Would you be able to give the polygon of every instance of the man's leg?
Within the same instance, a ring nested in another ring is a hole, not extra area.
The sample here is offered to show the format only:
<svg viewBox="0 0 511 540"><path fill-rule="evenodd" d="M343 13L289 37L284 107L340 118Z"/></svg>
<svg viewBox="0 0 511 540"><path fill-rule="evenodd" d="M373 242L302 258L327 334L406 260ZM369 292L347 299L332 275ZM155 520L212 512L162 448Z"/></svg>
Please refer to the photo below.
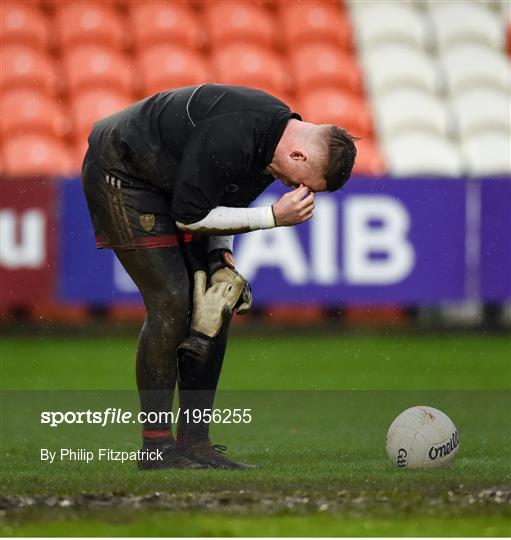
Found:
<svg viewBox="0 0 511 540"><path fill-rule="evenodd" d="M142 412L148 414L171 413L177 375L177 364L176 349L186 336L190 306L190 283L180 243L180 235L170 214L170 204L168 196L152 188L145 182L124 174L121 161L115 150L108 145L96 148L91 145L85 158L82 174L84 192L93 224L97 247L114 249L118 258L141 292L146 307L147 315L140 337L137 355L137 381ZM165 463L138 462L141 468L177 467L190 466L191 462L176 452L169 415L167 420L146 422L143 428L144 446L159 450L165 448ZM104 162L111 163L112 167L105 167Z"/></svg>
<svg viewBox="0 0 511 540"><path fill-rule="evenodd" d="M181 414L177 432L177 449L185 450L198 444L209 442L209 423L202 421L197 422L193 415L198 415L202 411L213 408L215 396L222 367L227 343L229 322L225 322L218 336L214 338L212 346L206 359L200 360L185 351L181 354L179 360L179 394ZM184 410L189 411L187 415L183 414Z"/></svg>
<svg viewBox="0 0 511 540"><path fill-rule="evenodd" d="M230 318L226 318L217 336L213 338L211 345L205 358L200 358L193 352L181 349L178 358L180 415L177 431L177 448L185 455L193 460L215 468L238 469L247 469L253 466L237 462L220 453L226 448L221 445L211 446L209 438L210 423L203 420L204 411L212 411L225 353L230 323ZM196 271L203 270L207 267L207 256L204 245L200 243L188 244L184 250L185 258L191 281Z"/></svg>
<svg viewBox="0 0 511 540"><path fill-rule="evenodd" d="M136 370L141 409L143 413L171 413L172 405L177 376L177 362L176 349L186 336L190 306L189 279L182 252L179 247L120 251L115 251L118 258L141 292L147 313L138 344ZM193 468L193 463L179 455L175 450L175 445L171 430L170 414L167 419L156 422L146 422L143 427L143 435L144 449L165 449L165 458L163 463L140 462L140 468L155 468L166 467Z"/></svg>

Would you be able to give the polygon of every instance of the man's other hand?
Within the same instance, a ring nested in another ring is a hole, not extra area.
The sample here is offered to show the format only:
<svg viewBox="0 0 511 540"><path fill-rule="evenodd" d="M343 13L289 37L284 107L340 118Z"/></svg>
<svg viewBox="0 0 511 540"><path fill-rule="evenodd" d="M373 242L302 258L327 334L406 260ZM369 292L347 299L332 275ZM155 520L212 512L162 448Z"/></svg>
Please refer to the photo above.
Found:
<svg viewBox="0 0 511 540"><path fill-rule="evenodd" d="M312 218L314 209L314 193L309 191L307 187L302 185L296 189L286 193L272 206L276 224L276 226L290 226L302 223Z"/></svg>

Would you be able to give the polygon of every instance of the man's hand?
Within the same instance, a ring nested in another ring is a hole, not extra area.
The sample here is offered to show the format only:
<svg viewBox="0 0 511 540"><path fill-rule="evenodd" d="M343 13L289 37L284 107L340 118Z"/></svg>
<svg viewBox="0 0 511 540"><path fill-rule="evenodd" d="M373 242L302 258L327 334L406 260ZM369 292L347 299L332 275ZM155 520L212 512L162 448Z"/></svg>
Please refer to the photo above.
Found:
<svg viewBox="0 0 511 540"><path fill-rule="evenodd" d="M296 189L286 193L272 206L276 224L276 226L289 226L298 224L307 221L313 217L314 205L314 193L309 191L307 187L302 185Z"/></svg>
<svg viewBox="0 0 511 540"><path fill-rule="evenodd" d="M239 299L234 308L238 314L244 314L249 310L252 304L252 294L250 286L248 282L235 268L234 262L231 251L227 249L215 249L210 252L208 256L208 268L211 285L228 282L233 288L233 295L238 294Z"/></svg>

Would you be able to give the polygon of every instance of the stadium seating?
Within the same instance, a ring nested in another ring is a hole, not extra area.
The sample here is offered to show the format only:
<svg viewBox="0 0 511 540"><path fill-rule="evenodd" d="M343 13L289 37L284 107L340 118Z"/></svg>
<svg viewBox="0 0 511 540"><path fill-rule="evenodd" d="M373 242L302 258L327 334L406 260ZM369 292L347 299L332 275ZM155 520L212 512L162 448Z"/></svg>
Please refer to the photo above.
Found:
<svg viewBox="0 0 511 540"><path fill-rule="evenodd" d="M461 176L464 171L460 153L456 144L444 137L421 131L409 131L394 136L387 139L384 145L386 160L390 173L396 176L413 176L417 175L432 176Z"/></svg>
<svg viewBox="0 0 511 540"><path fill-rule="evenodd" d="M421 14L427 7L427 0L390 0L385 2L375 1L344 0L346 7L350 12L352 22L354 26L358 26L360 14L361 16L364 11L372 9L378 5L385 5L390 6L397 5L406 9L412 9Z"/></svg>
<svg viewBox="0 0 511 540"><path fill-rule="evenodd" d="M48 46L49 38L47 19L40 11L29 4L11 1L3 1L1 9L2 11L0 19L0 41L3 45L18 44L44 50Z"/></svg>
<svg viewBox="0 0 511 540"><path fill-rule="evenodd" d="M366 51L385 44L399 44L411 46L420 49L425 49L428 44L428 27L423 17L411 6L406 6L396 3L379 3L375 2L369 4L365 9L353 10L358 23L357 42L362 50Z"/></svg>
<svg viewBox="0 0 511 540"><path fill-rule="evenodd" d="M165 45L159 45L143 49L138 56L138 73L142 87L142 95L147 95L177 87L204 83L212 81L211 71L202 55L190 49L177 46Z"/></svg>
<svg viewBox="0 0 511 540"><path fill-rule="evenodd" d="M185 4L171 3L170 2L134 2L129 4L129 26L135 46L139 51L146 47L156 45L177 45L186 47L197 48L203 43L204 35L194 14Z"/></svg>
<svg viewBox="0 0 511 540"><path fill-rule="evenodd" d="M74 46L87 44L109 46L120 50L124 45L125 28L118 13L108 5L91 2L74 2L61 5L55 15L55 26L57 33L59 47L63 50L68 50Z"/></svg>
<svg viewBox="0 0 511 540"><path fill-rule="evenodd" d="M46 94L30 88L14 89L5 93L2 98L0 108L1 121L0 123L2 139L26 133L42 133L57 137L63 137L69 133L70 127L68 119L65 115L60 104Z"/></svg>
<svg viewBox="0 0 511 540"><path fill-rule="evenodd" d="M452 107L455 112L457 121L457 125L461 137L465 137L474 132L482 130L499 130L505 132L509 132L511 115L511 99L509 94L492 88L477 88L477 87L456 95L452 100Z"/></svg>
<svg viewBox="0 0 511 540"><path fill-rule="evenodd" d="M441 81L438 69L433 59L426 53L413 47L396 44L388 44L366 51L362 58L366 74L366 83L373 94L378 95L406 86L411 86L434 94L440 87Z"/></svg>
<svg viewBox="0 0 511 540"><path fill-rule="evenodd" d="M359 174L373 176L378 176L382 175L388 170L378 145L371 139L362 139L357 141L356 140L357 154L354 168L353 170L355 174Z"/></svg>
<svg viewBox="0 0 511 540"><path fill-rule="evenodd" d="M55 12L62 8L67 6L70 4L74 4L80 2L91 4L99 4L103 6L109 6L115 8L123 5L123 0L33 0L34 4L38 4L44 9L48 11Z"/></svg>
<svg viewBox="0 0 511 540"><path fill-rule="evenodd" d="M467 164L468 171L471 175L476 176L511 175L511 138L509 130L506 132L498 131L476 132L462 141L462 152Z"/></svg>
<svg viewBox="0 0 511 540"><path fill-rule="evenodd" d="M350 49L352 39L350 22L342 8L340 3L311 1L303 2L283 2L279 4L279 28L282 28L284 42L290 51L297 46L313 43L324 43L339 46L344 49Z"/></svg>
<svg viewBox="0 0 511 540"><path fill-rule="evenodd" d="M94 45L84 45L66 51L63 58L68 92L72 94L85 88L110 88L121 92L132 93L134 73L128 57L110 48Z"/></svg>
<svg viewBox="0 0 511 540"><path fill-rule="evenodd" d="M205 20L209 28L209 43L215 49L238 43L246 43L271 48L275 45L275 38L277 31L274 19L266 10L254 3L235 3L227 1L216 1L215 3L204 3Z"/></svg>
<svg viewBox="0 0 511 540"><path fill-rule="evenodd" d="M366 101L358 96L342 92L338 90L326 88L305 93L299 101L299 105L298 109L301 113L304 120L322 124L329 123L345 127L353 134L359 137L371 137L373 132L373 125L371 111Z"/></svg>
<svg viewBox="0 0 511 540"><path fill-rule="evenodd" d="M88 148L88 144L87 135L83 135L82 137L77 139L71 148L71 155L73 162L73 171L81 171L85 155Z"/></svg>
<svg viewBox="0 0 511 540"><path fill-rule="evenodd" d="M474 2L435 2L429 4L429 10L433 25L437 45L439 49L444 50L461 43L478 43L492 47L498 50L502 50L505 43L504 24L494 12Z"/></svg>
<svg viewBox="0 0 511 540"><path fill-rule="evenodd" d="M378 3L353 1L349 3L361 53L362 64L374 111L378 134L391 172L397 174L440 174L453 175L467 173L475 175L506 170L503 136L509 132L511 75L509 62L502 53L504 42L504 22L497 5L487 2L439 2L435 1ZM494 166L490 166L491 159L481 156L483 145L489 146L493 140L493 151L489 148L483 153L494 158ZM478 156L476 140L481 144ZM424 151L418 153L416 145Z"/></svg>
<svg viewBox="0 0 511 540"><path fill-rule="evenodd" d="M3 97L1 134L6 141L26 133L43 137L49 149L70 143L79 165L92 122L136 99L169 88L209 82L223 82L257 87L277 95L309 121L340 124L359 137L356 172L381 175L387 170L413 174L455 174L455 170L475 174L507 170L497 154L492 167L485 156L492 156L491 144L503 150L509 127L511 75L509 59L504 53L506 31L511 44L511 15L507 5L490 0L466 3L419 0L388 2L313 0L221 0L217 2L121 0L41 0L26 2L3 0L0 27L2 44L0 88ZM424 145L424 152L406 151L412 143ZM484 156L477 155L477 145L485 148ZM425 156L439 151L430 161Z"/></svg>
<svg viewBox="0 0 511 540"><path fill-rule="evenodd" d="M26 176L36 177L56 174L60 175L71 174L74 170L72 156L65 144L58 139L50 136L35 134L27 134L7 138L2 147L1 156L2 174L9 176Z"/></svg>
<svg viewBox="0 0 511 540"><path fill-rule="evenodd" d="M338 47L317 43L294 48L290 53L291 66L297 91L301 93L327 87L335 88L357 93L363 93L363 78L355 58Z"/></svg>
<svg viewBox="0 0 511 540"><path fill-rule="evenodd" d="M133 100L130 95L108 89L99 89L86 90L78 93L73 97L71 104L71 108L74 132L76 137L80 140L86 138L90 132L94 122L128 106Z"/></svg>
<svg viewBox="0 0 511 540"><path fill-rule="evenodd" d="M36 50L26 46L13 44L4 46L0 55L0 88L2 93L9 90L21 88L29 88L46 92L51 95L55 95L58 91L57 76L57 68L50 57L42 50Z"/></svg>
<svg viewBox="0 0 511 540"><path fill-rule="evenodd" d="M468 44L449 48L440 58L448 89L453 95L466 89L481 86L491 86L509 92L511 88L511 71L509 61L502 52L477 44Z"/></svg>
<svg viewBox="0 0 511 540"><path fill-rule="evenodd" d="M258 88L282 96L290 91L291 80L282 60L277 54L263 48L253 45L238 44L222 48L214 53L212 57L212 64L216 78L216 82L228 84L234 84Z"/></svg>
<svg viewBox="0 0 511 540"><path fill-rule="evenodd" d="M374 109L380 134L384 137L410 129L416 129L435 132L442 135L447 135L451 126L448 110L443 100L433 94L411 88L404 87L385 94L381 97L374 100Z"/></svg>

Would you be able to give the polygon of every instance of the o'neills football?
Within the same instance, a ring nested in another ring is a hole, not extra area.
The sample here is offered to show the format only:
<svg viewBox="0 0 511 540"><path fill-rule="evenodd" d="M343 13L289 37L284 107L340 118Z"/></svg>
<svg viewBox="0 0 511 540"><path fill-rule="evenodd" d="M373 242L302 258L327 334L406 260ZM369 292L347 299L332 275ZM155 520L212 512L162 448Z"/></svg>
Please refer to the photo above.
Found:
<svg viewBox="0 0 511 540"><path fill-rule="evenodd" d="M452 464L459 448L459 437L458 432L454 424L448 416L440 410L426 406L416 406L405 410L392 423L387 433L386 446L387 456L396 467L417 469L446 468Z"/></svg>

